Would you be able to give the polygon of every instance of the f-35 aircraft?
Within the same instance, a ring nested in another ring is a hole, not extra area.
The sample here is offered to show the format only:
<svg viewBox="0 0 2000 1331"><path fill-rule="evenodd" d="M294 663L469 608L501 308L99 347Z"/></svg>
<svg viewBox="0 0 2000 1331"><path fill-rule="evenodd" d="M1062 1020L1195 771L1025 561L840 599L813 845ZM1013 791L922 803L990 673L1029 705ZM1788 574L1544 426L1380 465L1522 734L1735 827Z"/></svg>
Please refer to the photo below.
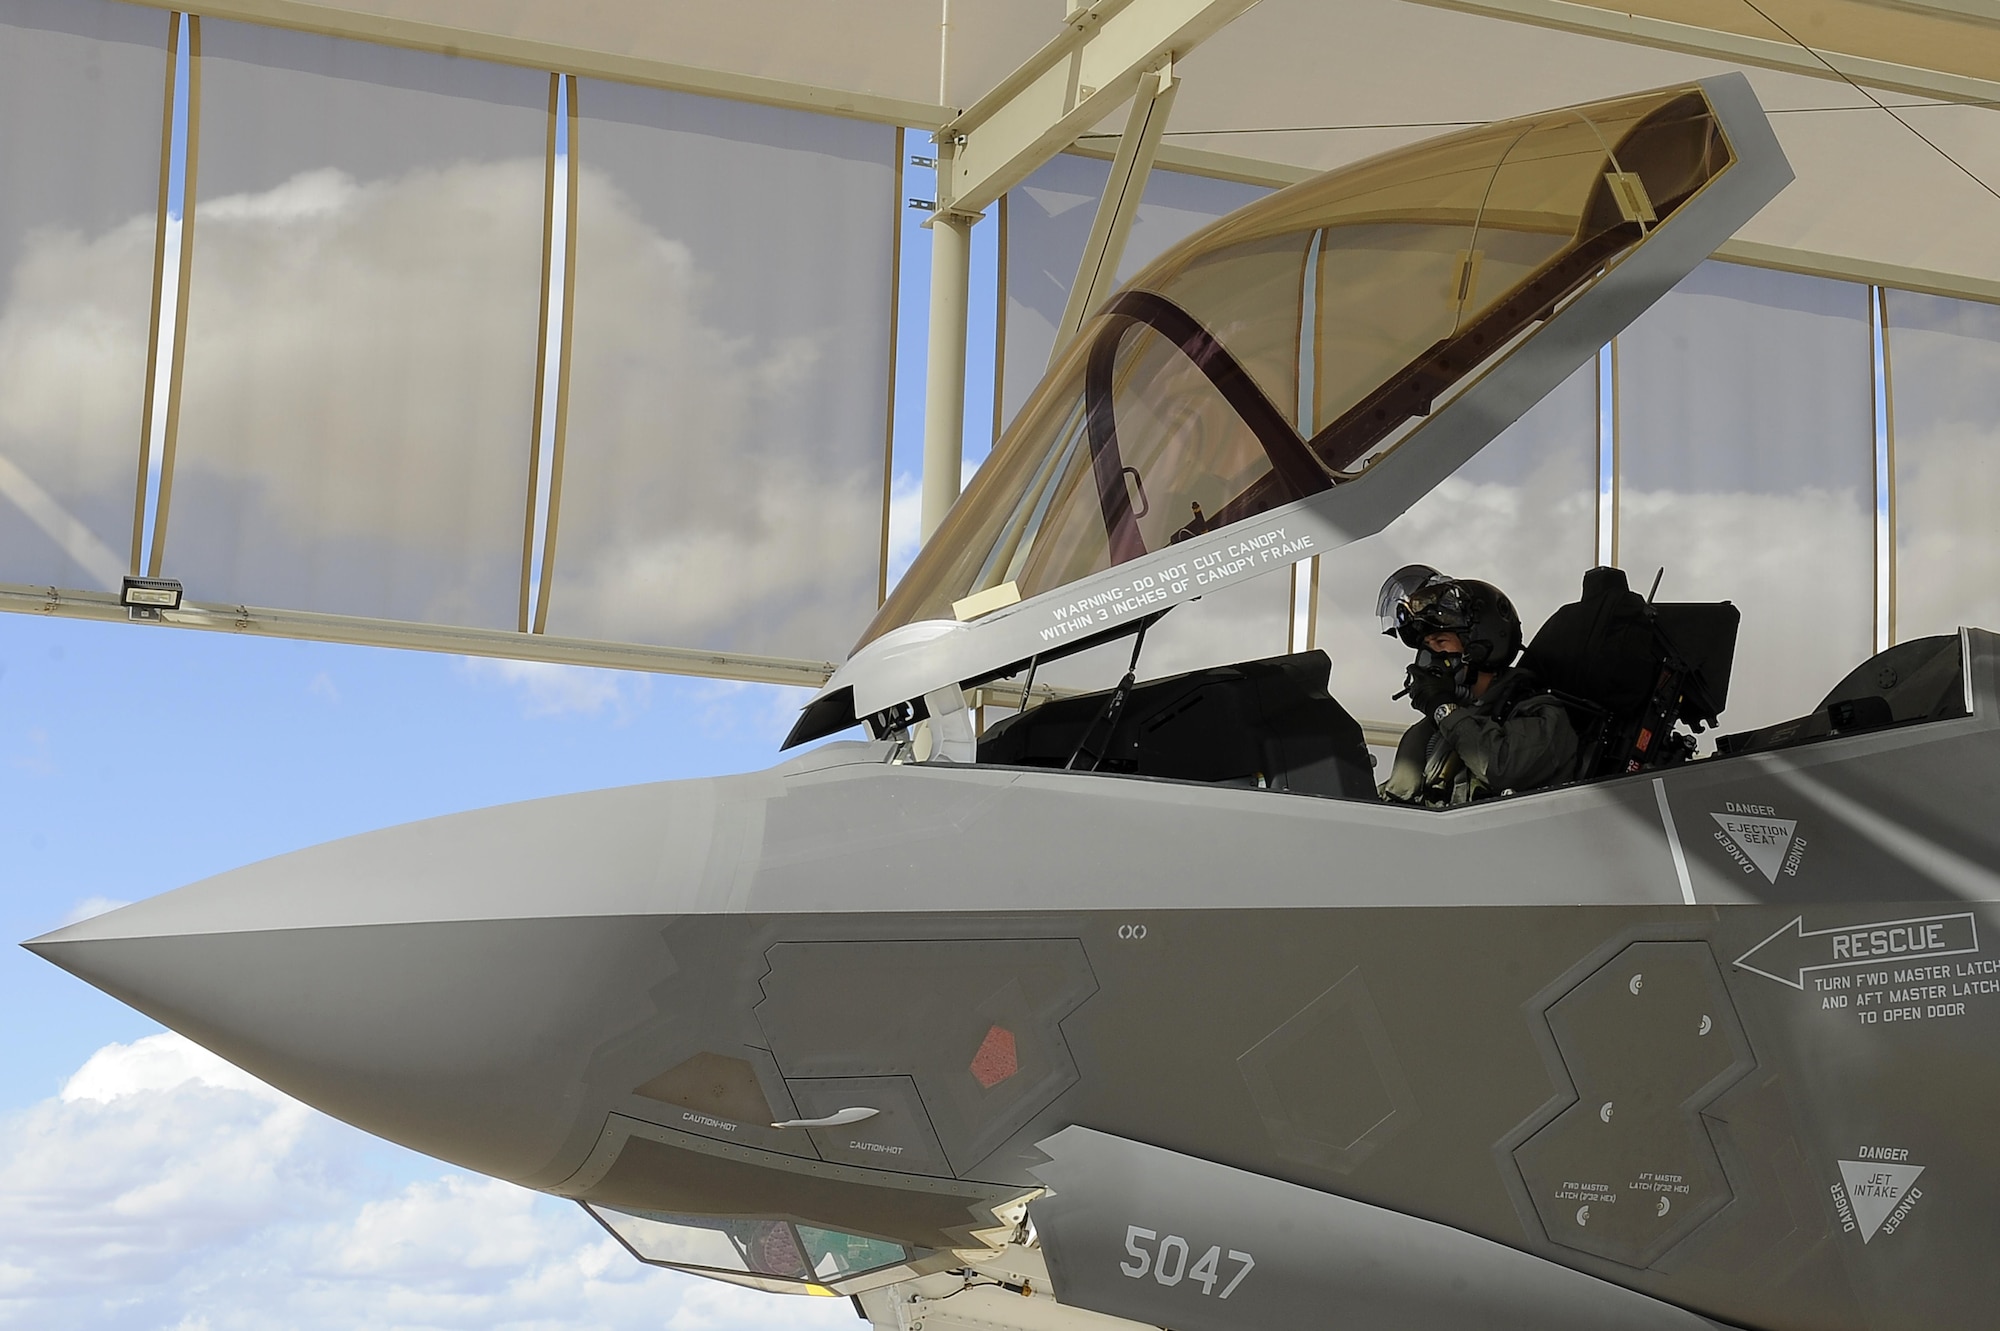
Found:
<svg viewBox="0 0 2000 1331"><path fill-rule="evenodd" d="M767 1290L850 1295L876 1325L1163 1326L1183 1331L1499 1328L1589 1331L1975 1331L2000 1309L2000 828L2000 636L1973 630L1891 648L1794 723L1734 736L1697 761L1676 728L1716 720L1727 689L1729 626L1690 642L1700 608L1649 607L1600 576L1597 592L1652 626L1637 700L1573 699L1589 724L1574 780L1447 810L1385 805L1318 652L1051 701L977 734L964 691L1140 631L1173 606L1377 531L1499 433L1724 241L1790 178L1748 84L1730 76L1478 128L1326 174L1229 216L1158 259L1086 325L792 736L797 743L866 727L759 774L606 790L395 827L255 864L32 940L36 952L313 1106L431 1156L578 1201L640 1259ZM1608 649L1581 615L1536 653L1582 680Z"/></svg>

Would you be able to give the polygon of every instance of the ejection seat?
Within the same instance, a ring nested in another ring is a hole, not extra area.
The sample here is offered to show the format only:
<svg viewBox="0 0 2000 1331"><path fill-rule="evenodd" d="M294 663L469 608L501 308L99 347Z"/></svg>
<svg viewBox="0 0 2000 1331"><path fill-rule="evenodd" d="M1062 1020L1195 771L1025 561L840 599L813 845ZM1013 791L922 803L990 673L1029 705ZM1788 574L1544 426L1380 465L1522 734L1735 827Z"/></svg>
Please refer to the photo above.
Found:
<svg viewBox="0 0 2000 1331"><path fill-rule="evenodd" d="M1622 569L1601 566L1584 573L1580 600L1558 609L1538 631L1520 661L1566 706L1580 738L1575 781L1666 767L1694 756L1694 739L1673 727L1684 723L1696 732L1715 724L1726 702L1740 613L1732 603L1654 603L1631 591Z"/></svg>

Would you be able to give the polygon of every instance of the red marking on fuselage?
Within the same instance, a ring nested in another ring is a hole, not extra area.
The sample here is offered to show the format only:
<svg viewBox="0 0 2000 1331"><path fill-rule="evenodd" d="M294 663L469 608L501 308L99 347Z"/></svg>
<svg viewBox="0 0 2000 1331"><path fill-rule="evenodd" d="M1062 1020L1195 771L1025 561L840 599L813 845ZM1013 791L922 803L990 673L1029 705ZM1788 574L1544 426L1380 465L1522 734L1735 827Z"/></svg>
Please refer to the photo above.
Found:
<svg viewBox="0 0 2000 1331"><path fill-rule="evenodd" d="M1014 1034L997 1024L990 1027L970 1065L972 1076L987 1090L1017 1073L1019 1067Z"/></svg>

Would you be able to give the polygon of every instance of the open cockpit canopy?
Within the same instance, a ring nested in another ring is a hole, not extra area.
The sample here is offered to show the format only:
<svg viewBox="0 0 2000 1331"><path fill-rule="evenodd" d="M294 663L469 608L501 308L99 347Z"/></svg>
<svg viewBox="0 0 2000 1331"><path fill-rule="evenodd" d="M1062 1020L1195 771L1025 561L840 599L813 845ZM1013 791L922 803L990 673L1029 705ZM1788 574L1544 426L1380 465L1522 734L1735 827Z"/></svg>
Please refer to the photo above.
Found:
<svg viewBox="0 0 2000 1331"><path fill-rule="evenodd" d="M1409 435L1438 402L1593 282L1732 163L1731 149L1703 87L1683 86L1484 126L1360 163L1290 188L1221 220L1158 258L1084 325L866 631L860 645L912 621L951 619L955 603L986 592L995 606L1032 597L1351 480Z"/></svg>
<svg viewBox="0 0 2000 1331"><path fill-rule="evenodd" d="M1000 678L1139 629L1176 605L1378 532L1472 457L1685 277L1788 184L1793 174L1746 79L1733 75L1482 126L1332 172L1236 211L1162 255L1086 321L837 671L802 714L787 747L866 721L878 735L962 702L953 690Z"/></svg>

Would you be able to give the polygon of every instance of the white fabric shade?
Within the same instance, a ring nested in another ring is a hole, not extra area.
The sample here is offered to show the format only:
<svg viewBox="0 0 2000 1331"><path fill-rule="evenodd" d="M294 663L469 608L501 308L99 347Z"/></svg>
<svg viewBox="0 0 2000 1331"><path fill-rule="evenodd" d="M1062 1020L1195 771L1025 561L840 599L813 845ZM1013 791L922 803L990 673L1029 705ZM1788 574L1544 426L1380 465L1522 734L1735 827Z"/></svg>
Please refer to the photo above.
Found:
<svg viewBox="0 0 2000 1331"><path fill-rule="evenodd" d="M1768 107L1801 179L1743 233L1743 241L1780 248L1808 268L1880 263L1985 283L2000 296L2000 256L1983 239L2000 225L2000 202L1843 81L1828 65L1878 74L1902 89L1879 94L1973 171L2000 188L2000 111L1976 103L1995 99L1994 28L1953 4L1867 4L1864 24L1791 0L1768 0L1766 7L1827 49L1804 51L1744 6L1710 7L1733 26L1704 28L1706 12L1658 0L1651 7L1673 23L1649 25L1628 18L1631 5L1537 5L1514 0L1263 0L1177 62L1183 85L1168 128L1167 146L1220 152L1276 167L1325 169L1437 132L1436 125L1486 121L1744 67ZM582 6L551 0L347 0L287 7L285 19L394 32L411 41L452 39L550 60L566 52L579 68L614 62L638 79L744 82L744 96L810 99L830 109L931 127L975 101L1063 29L1065 0L950 0L910 0L831 6L820 0L632 0ZM226 0L223 12L276 10L269 0ZM1935 106L1940 92L1973 104ZM1559 9L1572 31L1548 26ZM1116 132L1122 112L1099 127Z"/></svg>
<svg viewBox="0 0 2000 1331"><path fill-rule="evenodd" d="M1709 262L1640 318L1618 341L1619 515L1618 560L1642 592L1663 567L1660 600L1733 600L1743 612L1724 728L1737 731L1800 715L1872 651L1874 622L1874 442L1869 291L1864 286Z"/></svg>
<svg viewBox="0 0 2000 1331"><path fill-rule="evenodd" d="M1896 635L1899 640L1955 631L1960 625L2000 625L2000 538L1994 519L1995 496L2000 494L2000 307L1892 291L1887 296L1886 331L1896 478Z"/></svg>
<svg viewBox="0 0 2000 1331"><path fill-rule="evenodd" d="M0 161L6 164L0 201L0 519L0 578L46 586L115 589L128 564L147 357L161 169L160 117L167 69L168 15L99 0L0 0Z"/></svg>
<svg viewBox="0 0 2000 1331"><path fill-rule="evenodd" d="M548 620L550 633L835 659L844 654L875 608L882 523L891 241L896 223L893 131L878 125L586 79L579 88L579 185L573 363L566 458Z"/></svg>
<svg viewBox="0 0 2000 1331"><path fill-rule="evenodd" d="M548 76L523 69L261 27L205 21L184 394L164 567L197 599L494 628L514 627L530 445L540 281Z"/></svg>

